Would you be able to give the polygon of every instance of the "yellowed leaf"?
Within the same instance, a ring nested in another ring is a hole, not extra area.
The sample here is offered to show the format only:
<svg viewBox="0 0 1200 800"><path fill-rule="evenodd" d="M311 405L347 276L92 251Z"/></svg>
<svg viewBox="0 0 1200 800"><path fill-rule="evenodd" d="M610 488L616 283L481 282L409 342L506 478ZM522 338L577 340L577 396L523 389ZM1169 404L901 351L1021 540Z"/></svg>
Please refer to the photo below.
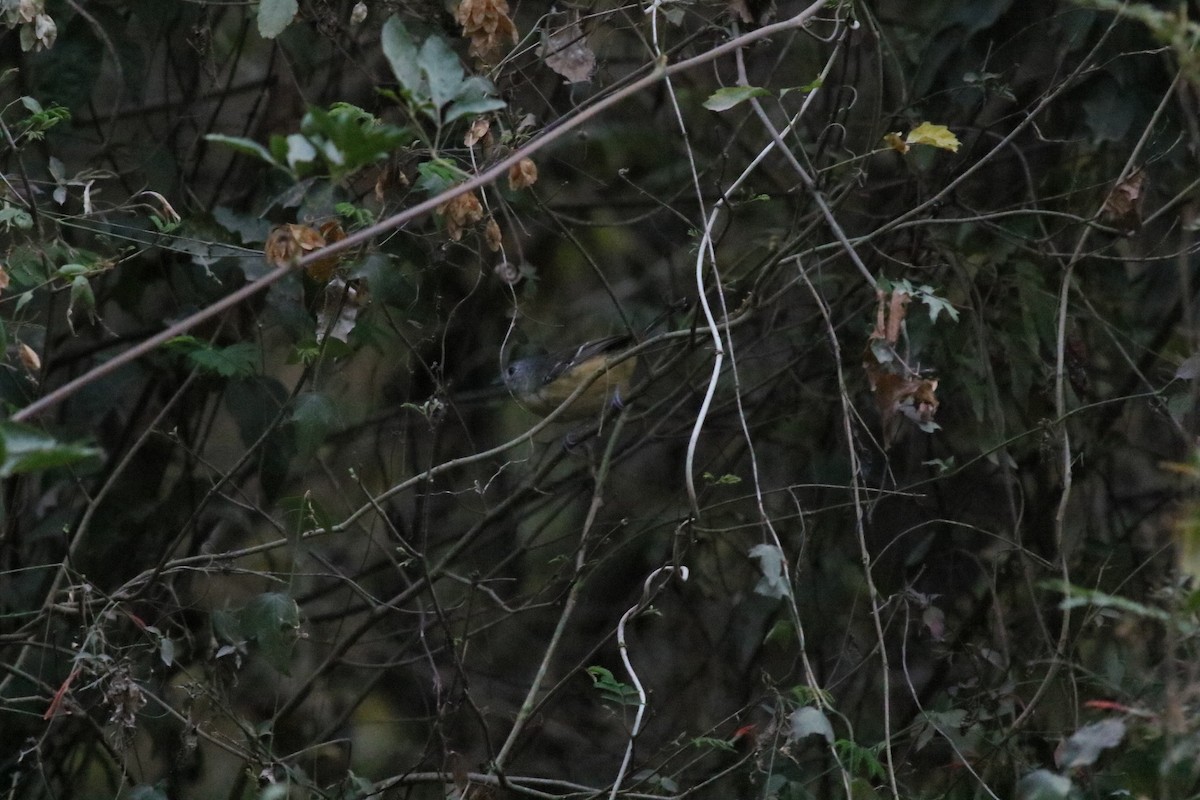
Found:
<svg viewBox="0 0 1200 800"><path fill-rule="evenodd" d="M924 122L909 132L905 140L906 144L923 144L947 150L956 153L960 146L959 140L946 126Z"/></svg>

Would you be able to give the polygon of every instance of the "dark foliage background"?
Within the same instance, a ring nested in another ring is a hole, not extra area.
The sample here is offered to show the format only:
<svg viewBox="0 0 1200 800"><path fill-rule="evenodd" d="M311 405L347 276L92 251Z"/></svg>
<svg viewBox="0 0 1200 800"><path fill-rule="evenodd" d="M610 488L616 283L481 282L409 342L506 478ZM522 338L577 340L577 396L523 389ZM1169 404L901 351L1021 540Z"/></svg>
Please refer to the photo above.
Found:
<svg viewBox="0 0 1200 800"><path fill-rule="evenodd" d="M986 0L748 4L681 0L640 5L467 2L8 0L0 4L0 207L4 512L0 556L0 782L11 797L491 796L574 797L1195 797L1200 790L1197 652L1196 265L1199 29L1181 4ZM638 387L623 411L545 426L497 387L506 359L625 331L638 340ZM461 194L464 180L524 155L523 171ZM172 337L128 364L112 360L168 328ZM322 265L312 249L350 234L349 246ZM261 289L226 309L221 299L250 284ZM437 211L395 219L433 196ZM61 398L30 405L80 376Z"/></svg>

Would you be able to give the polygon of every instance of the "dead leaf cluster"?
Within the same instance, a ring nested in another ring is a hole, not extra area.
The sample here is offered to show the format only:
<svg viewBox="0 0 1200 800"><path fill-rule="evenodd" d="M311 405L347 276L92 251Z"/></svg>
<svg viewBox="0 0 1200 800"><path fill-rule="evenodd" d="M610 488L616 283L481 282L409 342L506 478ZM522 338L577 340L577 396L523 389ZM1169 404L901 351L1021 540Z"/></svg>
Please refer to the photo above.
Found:
<svg viewBox="0 0 1200 800"><path fill-rule="evenodd" d="M266 261L274 267L291 266L300 258L309 253L346 238L346 234L338 221L332 220L321 224L318 228L303 224L285 224L274 227L267 237L264 253ZM306 274L315 281L322 283L328 282L342 259L339 254L313 261L306 266Z"/></svg>
<svg viewBox="0 0 1200 800"><path fill-rule="evenodd" d="M863 356L863 367L880 413L885 443L891 444L899 430L899 419L906 418L926 430L932 429L939 402L936 394L938 379L921 375L896 354L911 297L907 292L897 289L890 292L878 290L876 321Z"/></svg>
<svg viewBox="0 0 1200 800"><path fill-rule="evenodd" d="M463 35L470 40L469 54L486 63L493 63L503 53L503 42L509 39L513 45L519 40L517 30L509 15L509 8L506 0L461 0L456 13L456 21L463 27Z"/></svg>
<svg viewBox="0 0 1200 800"><path fill-rule="evenodd" d="M466 192L455 197L437 207L436 213L444 219L450 238L455 241L461 240L462 234L466 229L482 220L484 216L484 211L478 196L473 192Z"/></svg>

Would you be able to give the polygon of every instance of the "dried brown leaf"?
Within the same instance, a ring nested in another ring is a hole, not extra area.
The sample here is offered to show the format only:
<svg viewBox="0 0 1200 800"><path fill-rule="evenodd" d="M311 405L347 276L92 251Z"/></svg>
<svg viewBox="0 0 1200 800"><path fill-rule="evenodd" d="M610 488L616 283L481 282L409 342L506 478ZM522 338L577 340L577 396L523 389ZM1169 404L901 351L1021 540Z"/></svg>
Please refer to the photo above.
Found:
<svg viewBox="0 0 1200 800"><path fill-rule="evenodd" d="M1142 228L1142 208L1147 187L1147 179L1144 171L1139 167L1115 186L1105 200L1101 214L1102 221L1127 233L1134 233Z"/></svg>
<svg viewBox="0 0 1200 800"><path fill-rule="evenodd" d="M545 36L538 53L544 60L547 66L566 79L568 84L589 81L596 68L596 56L588 45L585 34L576 15L575 19L568 24L554 29Z"/></svg>
<svg viewBox="0 0 1200 800"><path fill-rule="evenodd" d="M502 43L509 39L513 45L518 41L518 33L509 15L509 8L506 0L461 0L455 15L457 22L462 26L464 36L470 40L469 54L486 63L491 63L501 55L503 48Z"/></svg>
<svg viewBox="0 0 1200 800"><path fill-rule="evenodd" d="M489 249L493 252L498 252L502 246L502 234L498 224L493 216L490 216L485 225L484 238Z"/></svg>
<svg viewBox="0 0 1200 800"><path fill-rule="evenodd" d="M538 176L537 168L534 162L528 158L522 159L509 170L508 177L509 189L516 190L526 188L533 185L537 182Z"/></svg>
<svg viewBox="0 0 1200 800"><path fill-rule="evenodd" d="M319 283L326 283L331 279L342 258L342 253L319 259L307 265L306 274L313 280ZM330 220L321 225L318 232L323 242L322 246L346 239L346 234L339 221L335 220Z"/></svg>
<svg viewBox="0 0 1200 800"><path fill-rule="evenodd" d="M456 241L460 240L463 232L466 228L480 221L483 217L484 213L481 202L473 192L469 192L457 196L437 207L436 213L442 216L445 221L448 232L452 240Z"/></svg>
<svg viewBox="0 0 1200 800"><path fill-rule="evenodd" d="M485 148L491 139L490 130L490 120L486 117L477 117L472 123L464 137L464 145L468 147L472 147L479 142L486 139Z"/></svg>

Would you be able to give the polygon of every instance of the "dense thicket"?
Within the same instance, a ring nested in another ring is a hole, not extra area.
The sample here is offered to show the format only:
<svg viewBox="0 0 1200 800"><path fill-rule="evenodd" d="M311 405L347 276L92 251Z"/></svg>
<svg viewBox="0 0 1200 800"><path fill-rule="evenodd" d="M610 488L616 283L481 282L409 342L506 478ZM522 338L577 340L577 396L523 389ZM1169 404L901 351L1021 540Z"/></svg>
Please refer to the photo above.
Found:
<svg viewBox="0 0 1200 800"><path fill-rule="evenodd" d="M0 783L12 797L494 796L569 797L1194 797L1199 792L1196 389L1200 29L1176 3L1060 2L661 2L559 6L522 2L4 0L0 4L0 320L5 350L0 571ZM625 332L638 366L621 408L541 419L513 401L498 378L515 359Z"/></svg>

